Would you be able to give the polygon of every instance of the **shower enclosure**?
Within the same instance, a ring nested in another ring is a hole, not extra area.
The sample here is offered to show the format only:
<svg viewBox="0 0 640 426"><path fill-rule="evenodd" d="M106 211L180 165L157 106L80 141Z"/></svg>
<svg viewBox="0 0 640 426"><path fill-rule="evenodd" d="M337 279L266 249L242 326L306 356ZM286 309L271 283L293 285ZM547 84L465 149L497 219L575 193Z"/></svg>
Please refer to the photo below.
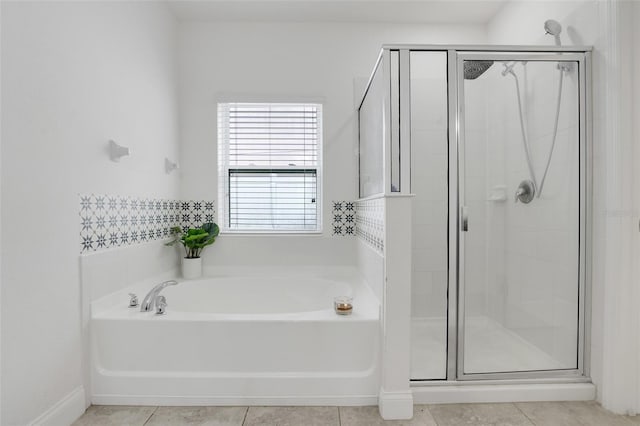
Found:
<svg viewBox="0 0 640 426"><path fill-rule="evenodd" d="M360 106L360 198L395 193L415 195L412 202L411 380L423 384L439 381L499 379L574 381L587 381L589 288L586 261L589 252L588 231L590 186L588 121L590 53L588 48L549 47L406 46L394 45L383 48Z"/></svg>

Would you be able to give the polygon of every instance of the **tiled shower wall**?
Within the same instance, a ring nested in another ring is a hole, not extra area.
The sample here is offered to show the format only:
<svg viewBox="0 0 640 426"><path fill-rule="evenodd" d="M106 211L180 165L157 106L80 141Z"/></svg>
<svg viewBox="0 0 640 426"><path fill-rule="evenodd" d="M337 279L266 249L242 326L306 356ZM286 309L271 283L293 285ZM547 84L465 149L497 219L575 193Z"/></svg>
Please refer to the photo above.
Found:
<svg viewBox="0 0 640 426"><path fill-rule="evenodd" d="M499 207L503 216L503 246L501 272L504 285L495 289L505 295L504 324L566 366L575 366L578 323L579 241L578 224L580 199L579 182L579 138L577 69L565 73L555 149L551 153L560 72L553 63L519 65L514 69L523 81L523 102L533 165L539 185L549 156L551 157L548 173L541 195L529 204L515 203L512 197L521 181L529 177L522 141L513 79L505 80L499 75L489 81L495 84L489 88L493 98L485 103L489 116L489 129L497 128L492 123L513 123L502 132L489 133L487 140L487 179L495 179L489 171L501 170L510 200ZM492 217L486 219L500 220L500 216ZM499 105L511 107L505 111ZM499 149L493 149L492 143L497 144ZM502 159L497 156L497 152L502 152ZM500 97L507 97L501 103Z"/></svg>
<svg viewBox="0 0 640 426"><path fill-rule="evenodd" d="M469 231L465 236L465 265L467 277L473 277L465 283L465 315L485 317L508 329L568 367L575 365L576 353L578 306L578 247L577 220L579 214L578 167L577 86L574 74L565 75L557 139L543 193L529 204L515 202L514 195L520 182L530 178L522 138L515 82L512 76L502 76L503 65L497 63L486 71L482 79L465 80L466 174L465 196L469 214ZM519 65L513 69L520 78L522 101L533 166L539 183L549 156L556 111L559 72L553 63Z"/></svg>
<svg viewBox="0 0 640 426"><path fill-rule="evenodd" d="M446 379L446 344L447 336L448 276L448 110L447 95L447 52L413 51L410 56L411 178L411 190L414 195L412 206L412 263L411 290L412 350L411 375L412 379Z"/></svg>
<svg viewBox="0 0 640 426"><path fill-rule="evenodd" d="M128 197L128 196L91 194L79 196L80 244L80 253L88 253L111 248L122 247L155 240L167 238L171 228L175 226L188 227L196 227L207 222L216 222L215 202L211 200L178 200ZM328 233L333 236L356 236L356 203L352 201L332 201L331 227Z"/></svg>
<svg viewBox="0 0 640 426"><path fill-rule="evenodd" d="M411 95L411 190L415 195L413 204L412 279L412 317L433 320L438 319L444 322L447 312L447 295L448 245L447 237L448 215L448 148L447 55L443 52L411 52L410 61ZM443 326L440 331L446 339L446 331ZM430 360L431 365L436 364ZM447 367L442 365L443 370Z"/></svg>

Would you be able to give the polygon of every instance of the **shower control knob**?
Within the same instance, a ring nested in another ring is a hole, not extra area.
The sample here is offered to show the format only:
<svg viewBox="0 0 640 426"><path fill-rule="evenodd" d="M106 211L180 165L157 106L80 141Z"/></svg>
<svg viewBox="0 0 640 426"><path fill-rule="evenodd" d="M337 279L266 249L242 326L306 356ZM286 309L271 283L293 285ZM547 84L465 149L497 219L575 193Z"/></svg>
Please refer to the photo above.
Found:
<svg viewBox="0 0 640 426"><path fill-rule="evenodd" d="M130 298L129 305L130 308L137 307L139 303L138 304L138 299L136 294L132 293L129 293Z"/></svg>
<svg viewBox="0 0 640 426"><path fill-rule="evenodd" d="M520 183L517 189L515 195L515 202L519 201L525 204L529 203L533 200L535 193L535 187L534 183L530 180L525 180Z"/></svg>

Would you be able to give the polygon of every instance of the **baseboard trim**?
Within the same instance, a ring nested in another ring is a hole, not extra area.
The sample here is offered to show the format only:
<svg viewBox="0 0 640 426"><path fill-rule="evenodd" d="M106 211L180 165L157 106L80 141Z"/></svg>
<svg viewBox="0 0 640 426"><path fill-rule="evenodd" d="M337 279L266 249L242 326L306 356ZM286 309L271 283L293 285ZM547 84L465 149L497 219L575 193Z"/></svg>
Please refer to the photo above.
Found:
<svg viewBox="0 0 640 426"><path fill-rule="evenodd" d="M413 406L414 402L413 395L411 390L399 392L387 392L381 389L379 397L379 410L381 417L385 420L398 420L411 419L413 416Z"/></svg>
<svg viewBox="0 0 640 426"><path fill-rule="evenodd" d="M85 401L85 391L83 386L80 386L60 400L30 423L29 426L63 426L72 424L76 420L84 413L86 408Z"/></svg>
<svg viewBox="0 0 640 426"><path fill-rule="evenodd" d="M214 396L186 396L124 395L106 395L94 394L91 399L93 404L100 405L135 405L158 406L285 406L324 406L328 405L335 406L373 406L378 404L378 395L348 396L319 396L315 397L305 396L262 397Z"/></svg>
<svg viewBox="0 0 640 426"><path fill-rule="evenodd" d="M591 383L572 383L570 384L550 384L486 385L451 385L416 387L412 388L413 397L416 404L468 403L526 402L535 401L583 401L596 399L596 386Z"/></svg>

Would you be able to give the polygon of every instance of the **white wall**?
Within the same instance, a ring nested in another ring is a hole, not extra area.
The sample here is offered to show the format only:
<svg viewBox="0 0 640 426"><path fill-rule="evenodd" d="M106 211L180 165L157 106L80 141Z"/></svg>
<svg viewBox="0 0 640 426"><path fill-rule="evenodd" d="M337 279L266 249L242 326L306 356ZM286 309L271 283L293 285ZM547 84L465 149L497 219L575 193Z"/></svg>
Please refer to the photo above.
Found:
<svg viewBox="0 0 640 426"><path fill-rule="evenodd" d="M89 3L27 2L2 2L2 212L2 408L2 424L11 425L25 424L35 419L82 385L81 358L78 211L78 193L103 193L139 196L176 197L178 192L178 176L164 174L164 157L178 158L177 139L174 48L175 23L163 6L151 3L93 2ZM133 154L117 163L110 162L106 148L109 138L131 148Z"/></svg>
<svg viewBox="0 0 640 426"><path fill-rule="evenodd" d="M593 112L594 150L593 157L594 185L592 218L593 222L592 291L591 375L598 388L598 398L604 406L617 412L637 412L638 364L637 306L638 302L637 283L631 275L633 262L638 263L631 256L631 235L637 236L637 224L632 218L631 200L635 199L632 188L633 146L630 134L630 113L631 51L630 40L633 21L630 12L631 2L597 1L576 2L512 2L507 4L488 26L489 42L494 43L537 44L553 44L553 38L544 35L543 24L546 19L557 19L563 26L562 40L565 45L593 45Z"/></svg>
<svg viewBox="0 0 640 426"><path fill-rule="evenodd" d="M303 244L290 245L291 237L260 237L265 247L260 261L282 263L299 250L306 252L310 263L356 263L354 242L347 238L331 238L331 200L355 200L358 196L357 135L357 120L356 105L383 43L482 43L485 37L484 26L443 26L341 23L185 23L180 24L179 43L180 132L182 169L181 193L184 198L217 198L216 102L224 95L264 99L324 99L324 182L323 200L324 234ZM205 258L205 264L221 262L215 251L224 252L227 258L249 261L253 260L243 255L258 239L223 235Z"/></svg>

